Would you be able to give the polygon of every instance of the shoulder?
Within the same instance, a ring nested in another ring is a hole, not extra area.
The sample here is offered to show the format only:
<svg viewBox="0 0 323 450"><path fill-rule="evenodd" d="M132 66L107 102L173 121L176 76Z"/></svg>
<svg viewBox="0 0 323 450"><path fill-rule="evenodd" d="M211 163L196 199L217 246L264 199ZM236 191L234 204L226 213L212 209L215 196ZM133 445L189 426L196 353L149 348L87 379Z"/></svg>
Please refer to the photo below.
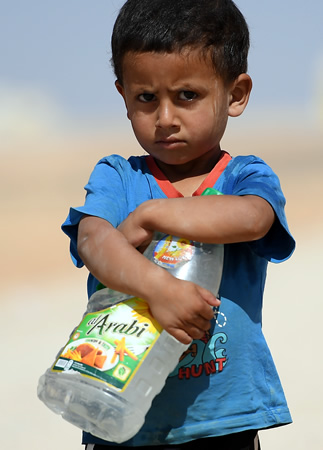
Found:
<svg viewBox="0 0 323 450"><path fill-rule="evenodd" d="M257 170L272 170L268 164L261 158L254 155L241 155L233 157L228 166L229 169L237 174L243 170L248 170L252 171Z"/></svg>
<svg viewBox="0 0 323 450"><path fill-rule="evenodd" d="M111 154L113 155L106 156L99 160L96 166L110 167L116 170L125 170L129 171L133 170L144 169L147 167L146 162L146 156L132 156L127 159L121 155L115 154Z"/></svg>
<svg viewBox="0 0 323 450"><path fill-rule="evenodd" d="M104 157L97 162L90 176L86 189L93 187L103 186L106 189L113 187L114 185L118 186L125 183L132 183L133 180L143 178L143 174L146 174L148 170L145 160L146 160L146 156L132 156L127 159L120 155L115 154Z"/></svg>
<svg viewBox="0 0 323 450"><path fill-rule="evenodd" d="M271 187L275 186L280 190L280 184L279 179L270 166L265 161L258 157L253 155L249 155L245 156L234 156L227 166L224 172L223 180L222 180L226 194L241 195L247 195L246 189L260 188L271 185ZM251 194L253 192L247 192Z"/></svg>
<svg viewBox="0 0 323 450"><path fill-rule="evenodd" d="M276 219L271 229L265 237L257 241L248 244L259 255L265 257L268 261L277 262L285 260L293 253L295 246L295 242L289 230L284 209L286 201L282 191L279 179L270 166L260 158L253 155L247 156L238 156L232 159L227 168L226 180L224 192L235 195L255 195L264 199L271 205L276 215Z"/></svg>

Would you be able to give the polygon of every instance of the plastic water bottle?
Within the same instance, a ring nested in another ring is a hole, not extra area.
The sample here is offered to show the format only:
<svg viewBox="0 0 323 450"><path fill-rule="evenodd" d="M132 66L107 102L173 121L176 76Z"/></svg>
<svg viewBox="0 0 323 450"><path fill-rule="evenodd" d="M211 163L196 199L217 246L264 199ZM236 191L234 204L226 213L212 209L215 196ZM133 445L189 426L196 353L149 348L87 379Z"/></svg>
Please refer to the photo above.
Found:
<svg viewBox="0 0 323 450"><path fill-rule="evenodd" d="M135 435L142 426L153 399L162 389L168 376L175 368L181 355L189 346L181 343L165 331L151 315L147 304L144 300L105 288L93 294L89 300L87 310L81 322L73 331L66 345L59 352L54 363L39 380L38 396L50 409L74 425L104 440L119 443L126 441ZM144 255L180 279L192 281L217 295L222 275L223 257L223 245L205 244L156 232ZM203 195L210 195L218 192L210 189Z"/></svg>

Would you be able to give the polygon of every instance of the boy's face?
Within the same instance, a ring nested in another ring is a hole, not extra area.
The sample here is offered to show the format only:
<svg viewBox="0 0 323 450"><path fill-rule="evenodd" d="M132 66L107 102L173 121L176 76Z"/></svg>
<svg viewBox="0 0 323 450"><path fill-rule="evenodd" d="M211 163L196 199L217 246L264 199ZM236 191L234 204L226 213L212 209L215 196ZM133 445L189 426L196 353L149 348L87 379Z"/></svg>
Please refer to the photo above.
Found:
<svg viewBox="0 0 323 450"><path fill-rule="evenodd" d="M184 165L198 159L203 158L213 164L220 152L220 141L226 128L231 98L230 88L225 86L221 79L216 76L211 62L206 58L202 58L198 49L189 52L177 53L134 53L130 52L125 55L123 63L123 84L116 83L117 88L125 100L128 117L131 122L136 137L143 149L163 164L170 165Z"/></svg>

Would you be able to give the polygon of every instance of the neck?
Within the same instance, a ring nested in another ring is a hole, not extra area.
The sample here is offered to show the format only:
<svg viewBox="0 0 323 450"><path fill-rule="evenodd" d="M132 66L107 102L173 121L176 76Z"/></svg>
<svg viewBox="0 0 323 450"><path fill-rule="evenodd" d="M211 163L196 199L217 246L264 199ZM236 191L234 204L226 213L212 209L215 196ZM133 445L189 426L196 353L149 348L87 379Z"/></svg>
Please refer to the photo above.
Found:
<svg viewBox="0 0 323 450"><path fill-rule="evenodd" d="M214 152L210 155L207 154L197 159L188 162L183 164L174 165L170 165L158 160L154 160L158 166L168 179L173 184L177 182L183 181L187 179L192 179L197 178L202 179L206 177L211 171L219 160L221 155L221 150L219 146L218 151Z"/></svg>
<svg viewBox="0 0 323 450"><path fill-rule="evenodd" d="M179 192L186 197L191 196L195 192L215 166L219 160L221 155L221 148L219 152L213 153L211 158L200 158L181 165L169 165L155 159L156 164L175 188Z"/></svg>

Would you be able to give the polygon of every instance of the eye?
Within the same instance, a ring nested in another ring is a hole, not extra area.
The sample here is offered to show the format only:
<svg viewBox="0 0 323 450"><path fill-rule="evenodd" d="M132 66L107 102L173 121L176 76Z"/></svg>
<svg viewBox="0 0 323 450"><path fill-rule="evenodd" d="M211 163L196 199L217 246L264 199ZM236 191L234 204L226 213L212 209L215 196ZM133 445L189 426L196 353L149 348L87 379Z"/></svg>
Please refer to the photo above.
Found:
<svg viewBox="0 0 323 450"><path fill-rule="evenodd" d="M195 92L191 91L181 91L179 94L179 96L180 100L189 101L191 101L197 98L197 94Z"/></svg>
<svg viewBox="0 0 323 450"><path fill-rule="evenodd" d="M150 93L143 93L138 96L138 99L142 102L148 103L149 102L153 101L155 99L155 95Z"/></svg>

